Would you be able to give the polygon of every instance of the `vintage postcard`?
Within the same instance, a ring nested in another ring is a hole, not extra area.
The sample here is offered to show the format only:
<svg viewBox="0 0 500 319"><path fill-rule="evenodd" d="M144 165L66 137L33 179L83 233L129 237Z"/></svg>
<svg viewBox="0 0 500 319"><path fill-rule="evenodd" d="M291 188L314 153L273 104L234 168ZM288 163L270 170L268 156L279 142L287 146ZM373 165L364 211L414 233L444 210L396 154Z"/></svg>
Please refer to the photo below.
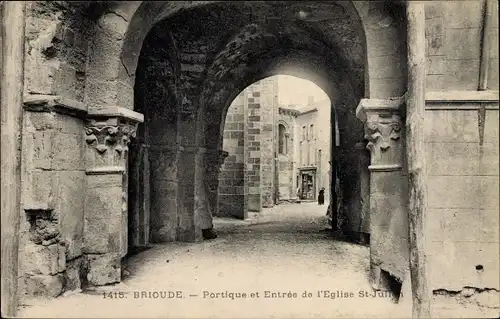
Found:
<svg viewBox="0 0 500 319"><path fill-rule="evenodd" d="M2 318L500 318L498 1L488 0L408 1L401 0L359 1L0 1L1 37L1 274Z"/></svg>

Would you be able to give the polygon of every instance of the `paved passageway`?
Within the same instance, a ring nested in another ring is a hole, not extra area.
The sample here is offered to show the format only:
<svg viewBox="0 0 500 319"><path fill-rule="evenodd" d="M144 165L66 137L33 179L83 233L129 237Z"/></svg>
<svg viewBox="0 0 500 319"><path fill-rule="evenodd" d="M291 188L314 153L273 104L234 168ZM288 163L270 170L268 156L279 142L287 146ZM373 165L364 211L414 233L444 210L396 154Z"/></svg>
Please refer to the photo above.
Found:
<svg viewBox="0 0 500 319"><path fill-rule="evenodd" d="M388 296L371 297L371 290L368 284L369 248L333 240L328 233L322 231L326 225L325 206L319 206L315 203L278 205L244 221L215 218L215 226L218 230L219 238L201 243L175 243L158 245L131 258L128 262L126 279L118 285L102 287L95 291L59 297L47 304L42 303L23 309L21 315L28 317L40 316L53 317L106 317L235 318L271 318L402 317L403 306L395 304ZM310 293L309 297L303 297L304 290ZM183 298L167 298L177 294Z"/></svg>

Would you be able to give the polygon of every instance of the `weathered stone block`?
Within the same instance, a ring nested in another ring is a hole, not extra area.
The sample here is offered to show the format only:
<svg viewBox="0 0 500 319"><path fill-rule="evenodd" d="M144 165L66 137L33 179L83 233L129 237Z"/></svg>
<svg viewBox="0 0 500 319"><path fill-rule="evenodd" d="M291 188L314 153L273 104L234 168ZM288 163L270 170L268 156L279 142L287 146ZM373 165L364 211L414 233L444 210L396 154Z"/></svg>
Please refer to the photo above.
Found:
<svg viewBox="0 0 500 319"><path fill-rule="evenodd" d="M96 175L87 175L87 184L85 205L86 217L94 217L109 218L118 212L121 212L122 188L122 176L121 172L116 174Z"/></svg>
<svg viewBox="0 0 500 319"><path fill-rule="evenodd" d="M449 89L468 90L473 91L477 89L477 80L479 77L479 66L480 62L479 58L475 59L467 59L453 60L449 59L446 64L447 66L447 73L454 77L454 82L458 82L459 84Z"/></svg>
<svg viewBox="0 0 500 319"><path fill-rule="evenodd" d="M55 208L55 213L57 213L59 222L61 235L66 243L68 259L72 259L82 254L83 244L84 218L84 206L85 198L82 194L86 186L86 176L84 171L76 171L74 172L58 172L58 191L57 195L58 201Z"/></svg>
<svg viewBox="0 0 500 319"><path fill-rule="evenodd" d="M427 163L430 163L427 170L428 175L498 175L499 170L498 157L498 146L492 143L486 143L481 146L477 143L436 143L426 143L427 155Z"/></svg>
<svg viewBox="0 0 500 319"><path fill-rule="evenodd" d="M65 290L70 291L81 289L81 276L82 262L82 258L80 257L69 261L68 261L66 266L66 270L64 274L65 282Z"/></svg>
<svg viewBox="0 0 500 319"><path fill-rule="evenodd" d="M406 70L406 65L404 60L399 59L400 54L395 54L391 56L382 56L378 57L372 56L370 59L373 64L374 62L377 67L370 75L370 78L377 79L399 78L403 78Z"/></svg>
<svg viewBox="0 0 500 319"><path fill-rule="evenodd" d="M84 242L84 251L88 253L95 253L116 252L121 251L122 235L126 230L122 229L123 207L123 199L122 174L109 174L107 175L91 175L87 176L87 185L85 205Z"/></svg>
<svg viewBox="0 0 500 319"><path fill-rule="evenodd" d="M113 106L117 105L117 93L116 95L117 90L116 88L117 86L116 81L99 81L94 78L86 82L86 92L89 92L88 97L87 103L89 108L94 107ZM102 71L101 74L107 74L106 71Z"/></svg>
<svg viewBox="0 0 500 319"><path fill-rule="evenodd" d="M61 63L57 71L54 76L54 93L58 95L70 98L76 98L76 95L78 83L76 73L76 69L66 63Z"/></svg>
<svg viewBox="0 0 500 319"><path fill-rule="evenodd" d="M29 59L27 59L26 70L26 76L25 78L27 91L31 93L32 92L38 94L45 94L50 95L55 94L54 89L54 77L58 69L58 61L54 59L46 60L42 58L40 53L33 49Z"/></svg>
<svg viewBox="0 0 500 319"><path fill-rule="evenodd" d="M98 286L116 283L120 281L121 271L121 258L119 255L111 254L105 254L101 255L88 255L88 268L87 279L89 284Z"/></svg>
<svg viewBox="0 0 500 319"><path fill-rule="evenodd" d="M473 110L453 111L445 110L441 111L435 110L425 112L424 124L425 142L479 142L478 118L477 111Z"/></svg>
<svg viewBox="0 0 500 319"><path fill-rule="evenodd" d="M382 78L378 79L373 79L370 83L370 98L379 98L381 99L398 96L402 96L405 92L406 88L404 84L405 82L404 78Z"/></svg>
<svg viewBox="0 0 500 319"><path fill-rule="evenodd" d="M441 2L426 2L425 5L425 16L426 20L438 17L442 17L443 13L443 3Z"/></svg>
<svg viewBox="0 0 500 319"><path fill-rule="evenodd" d="M464 28L457 29L447 28L445 32L446 32L446 54L449 59L479 59L480 55L481 28L462 29Z"/></svg>
<svg viewBox="0 0 500 319"><path fill-rule="evenodd" d="M150 155L151 167L151 174L154 180L166 180L175 181L177 178L177 154L173 152L155 152Z"/></svg>
<svg viewBox="0 0 500 319"><path fill-rule="evenodd" d="M58 274L53 276L49 275L38 275L30 276L26 281L26 289L28 294L35 297L57 297L62 293L63 289L63 284L64 278L62 274Z"/></svg>
<svg viewBox="0 0 500 319"><path fill-rule="evenodd" d="M494 210L468 209L428 209L428 215L426 235L428 234L428 239L432 241L451 241L482 242L499 242L500 238L499 233L500 223L498 211Z"/></svg>
<svg viewBox="0 0 500 319"><path fill-rule="evenodd" d="M442 91L458 89L460 88L460 84L454 76L446 74L428 74L426 77L426 86L427 90L432 91Z"/></svg>
<svg viewBox="0 0 500 319"><path fill-rule="evenodd" d="M54 208L55 195L57 184L56 172L50 171L40 170L36 170L32 172L32 179L30 185L30 189L26 197L25 209L46 210L50 210Z"/></svg>
<svg viewBox="0 0 500 319"><path fill-rule="evenodd" d="M111 235L110 230L108 226L107 219L101 218L85 218L84 225L85 229L84 248L84 253L90 253L97 254L110 252L111 247L109 247L111 236L112 236L116 239L112 242L115 249L118 245L118 239L119 233Z"/></svg>
<svg viewBox="0 0 500 319"><path fill-rule="evenodd" d="M428 176L428 202L429 208L476 208L493 209L498 207L498 177L492 176Z"/></svg>
<svg viewBox="0 0 500 319"><path fill-rule="evenodd" d="M58 245L55 244L47 246L39 245L28 243L21 251L22 268L23 268L25 274L32 275L53 275L59 273L58 254Z"/></svg>
<svg viewBox="0 0 500 319"><path fill-rule="evenodd" d="M442 2L440 9L447 14L443 15L447 28L456 29L477 29L481 27L481 22L479 18L482 14L482 5L481 1L469 1L465 2L459 1ZM426 12L427 10L427 3L426 5ZM467 12L467 14L463 13Z"/></svg>
<svg viewBox="0 0 500 319"><path fill-rule="evenodd" d="M80 135L68 134L60 133L55 133L53 137L52 148L52 168L56 170L84 170L84 163L83 161L84 155L83 141Z"/></svg>
<svg viewBox="0 0 500 319"><path fill-rule="evenodd" d="M52 155L52 139L53 133L50 131L39 131L32 133L27 133L32 137L33 157L33 165L35 168L46 169L51 169Z"/></svg>
<svg viewBox="0 0 500 319"><path fill-rule="evenodd" d="M28 112L30 111L26 112L26 113L28 120L28 125L36 130L49 130L55 128L57 124L57 118L55 113L41 112Z"/></svg>
<svg viewBox="0 0 500 319"><path fill-rule="evenodd" d="M60 245L62 244L58 245L57 246L57 251L58 255L57 264L58 272L62 272L66 270L66 249L65 245Z"/></svg>
<svg viewBox="0 0 500 319"><path fill-rule="evenodd" d="M428 259L429 265L430 289L443 289L459 291L464 287L492 288L499 289L500 280L498 270L500 264L498 252L499 246L499 242L470 242L436 241L428 243L428 250L430 253Z"/></svg>
<svg viewBox="0 0 500 319"><path fill-rule="evenodd" d="M496 147L496 151L498 152L500 133L500 129L498 124L500 121L499 114L500 114L499 110L487 110L485 118L484 137L484 143L494 143ZM498 161L498 156L497 159Z"/></svg>

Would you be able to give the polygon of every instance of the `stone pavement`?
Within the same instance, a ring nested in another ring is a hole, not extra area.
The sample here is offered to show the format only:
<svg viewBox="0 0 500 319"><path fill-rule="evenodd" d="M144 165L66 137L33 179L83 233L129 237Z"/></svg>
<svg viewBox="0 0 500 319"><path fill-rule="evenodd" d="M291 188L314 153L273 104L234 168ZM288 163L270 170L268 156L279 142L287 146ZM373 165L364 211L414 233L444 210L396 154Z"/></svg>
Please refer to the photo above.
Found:
<svg viewBox="0 0 500 319"><path fill-rule="evenodd" d="M156 246L133 257L128 261L127 270L129 274L122 283L91 291L63 296L46 302L41 300L21 309L20 316L27 317L67 318L71 317L157 318L370 318L396 318L409 317L408 309L402 304L396 304L387 296L365 296L372 293L368 283L369 248L333 240L328 233L322 232L326 225L326 206L319 206L314 203L280 205L253 215L246 221L216 218L215 223L219 236L216 240L199 243L171 243Z"/></svg>

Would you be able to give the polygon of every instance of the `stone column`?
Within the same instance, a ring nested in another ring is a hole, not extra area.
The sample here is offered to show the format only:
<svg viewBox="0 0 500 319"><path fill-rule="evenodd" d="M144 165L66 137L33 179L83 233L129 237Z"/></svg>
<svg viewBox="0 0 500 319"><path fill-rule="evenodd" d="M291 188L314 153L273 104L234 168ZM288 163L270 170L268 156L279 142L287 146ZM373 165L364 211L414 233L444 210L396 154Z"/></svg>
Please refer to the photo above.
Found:
<svg viewBox="0 0 500 319"><path fill-rule="evenodd" d="M370 228L371 236L370 241L371 255L372 277L374 288L384 288L383 275L389 274L402 282L408 267L408 227L407 204L407 177L403 169L404 162L404 139L400 107L404 102L404 98L387 100L369 99L362 99L357 110L357 115L365 124L365 138L368 142L367 147L371 152L370 179Z"/></svg>
<svg viewBox="0 0 500 319"><path fill-rule="evenodd" d="M204 181L205 193L207 198L207 202L208 210L211 216L216 215L219 209L218 195L219 175L221 167L224 161L229 154L225 151L217 150L208 151L205 155L205 176Z"/></svg>
<svg viewBox="0 0 500 319"><path fill-rule="evenodd" d="M355 148L359 154L359 166L358 171L360 175L360 196L361 200L360 219L360 230L359 228L361 244L362 242L364 244L369 242L370 227L370 173L369 169L370 161L370 153L367 149L367 142L360 142L355 145Z"/></svg>
<svg viewBox="0 0 500 319"><path fill-rule="evenodd" d="M104 285L120 281L121 271L121 258L127 254L127 222L128 218L127 203L127 185L128 181L127 172L128 143L135 135L138 123L143 121L143 115L120 107L111 107L97 110L90 110L85 129L85 138L87 145L85 156L87 180L87 188L85 196L84 229L84 252L87 258L87 279L90 285Z"/></svg>
<svg viewBox="0 0 500 319"><path fill-rule="evenodd" d="M151 242L156 243L174 241L177 239L178 216L178 208L177 204L178 196L178 165L180 156L183 149L180 145L151 145L149 151L149 155L151 171L150 181L151 185L150 189L151 199L150 203L151 211Z"/></svg>
<svg viewBox="0 0 500 319"><path fill-rule="evenodd" d="M177 241L188 242L194 242L202 240L199 214L200 210L198 207L203 195L199 195L203 190L200 189L202 183L203 161L205 149L195 146L184 146L179 153L178 162L178 184L177 217L178 224L177 227Z"/></svg>

